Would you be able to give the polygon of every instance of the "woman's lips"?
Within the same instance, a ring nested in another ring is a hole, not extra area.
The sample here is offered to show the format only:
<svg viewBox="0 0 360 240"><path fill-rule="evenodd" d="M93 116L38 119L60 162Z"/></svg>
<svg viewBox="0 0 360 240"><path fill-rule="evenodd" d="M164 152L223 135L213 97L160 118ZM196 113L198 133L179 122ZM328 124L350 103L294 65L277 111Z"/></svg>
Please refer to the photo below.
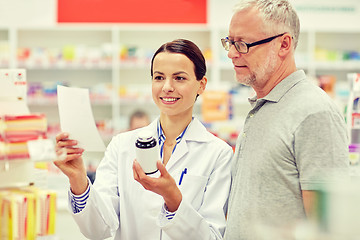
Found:
<svg viewBox="0 0 360 240"><path fill-rule="evenodd" d="M164 104L172 104L176 102L178 102L176 101L180 99L181 98L169 97L160 97L160 98Z"/></svg>

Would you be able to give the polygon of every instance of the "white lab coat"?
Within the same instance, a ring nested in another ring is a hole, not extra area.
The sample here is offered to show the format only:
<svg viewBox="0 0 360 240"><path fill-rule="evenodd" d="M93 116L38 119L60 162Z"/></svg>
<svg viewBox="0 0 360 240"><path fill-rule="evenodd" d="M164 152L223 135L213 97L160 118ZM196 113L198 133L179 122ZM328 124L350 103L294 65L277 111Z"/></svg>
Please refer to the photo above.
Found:
<svg viewBox="0 0 360 240"><path fill-rule="evenodd" d="M80 213L74 214L74 218L84 235L91 239L104 239L115 235L115 240L158 240L177 239L181 240L222 239L225 228L225 214L227 210L227 203L231 182L230 163L233 153L231 147L208 131L195 117L166 165L167 170L178 184L182 170L187 167L187 174L184 175L180 188L183 198L174 218L168 221L161 212L164 201L161 196L145 189L139 183L134 180L132 167L135 156L135 142L137 133L139 129L117 135L111 141L97 170L95 184L90 186L90 194L86 206ZM147 127L157 136L157 119ZM150 176L159 176L159 172Z"/></svg>

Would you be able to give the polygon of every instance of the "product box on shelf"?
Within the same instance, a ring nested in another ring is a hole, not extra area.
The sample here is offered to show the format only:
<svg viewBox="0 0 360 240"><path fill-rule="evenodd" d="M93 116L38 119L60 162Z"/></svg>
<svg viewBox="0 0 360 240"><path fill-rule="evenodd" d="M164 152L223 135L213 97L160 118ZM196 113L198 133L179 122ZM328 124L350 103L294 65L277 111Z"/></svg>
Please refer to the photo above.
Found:
<svg viewBox="0 0 360 240"><path fill-rule="evenodd" d="M45 156L40 159L46 161L53 160L56 156L53 144L47 137L47 121L44 114L30 114L28 115L5 115L0 118L0 188L26 186L33 182L34 166L34 161L39 160L39 155ZM32 152L41 152L36 155ZM47 151L46 149L51 149Z"/></svg>
<svg viewBox="0 0 360 240"><path fill-rule="evenodd" d="M29 141L46 138L47 124L46 118L44 114L31 114L29 115L6 115L0 118L0 136L1 134L0 143L0 160L3 159L11 160L12 159L26 159L30 158L29 151L27 143Z"/></svg>

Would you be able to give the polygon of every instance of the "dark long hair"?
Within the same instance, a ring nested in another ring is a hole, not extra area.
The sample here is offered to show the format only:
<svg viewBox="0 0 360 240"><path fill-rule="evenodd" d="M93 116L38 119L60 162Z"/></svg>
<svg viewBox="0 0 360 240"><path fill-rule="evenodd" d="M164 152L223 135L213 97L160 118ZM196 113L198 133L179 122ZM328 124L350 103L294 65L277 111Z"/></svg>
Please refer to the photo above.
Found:
<svg viewBox="0 0 360 240"><path fill-rule="evenodd" d="M194 68L196 79L200 80L205 76L206 72L206 66L205 59L201 51L196 44L195 44L191 41L184 39L177 39L170 42L168 42L162 45L155 53L152 58L151 63L151 77L153 77L153 62L157 54L164 52L177 53L182 54L186 56L194 63L195 69Z"/></svg>

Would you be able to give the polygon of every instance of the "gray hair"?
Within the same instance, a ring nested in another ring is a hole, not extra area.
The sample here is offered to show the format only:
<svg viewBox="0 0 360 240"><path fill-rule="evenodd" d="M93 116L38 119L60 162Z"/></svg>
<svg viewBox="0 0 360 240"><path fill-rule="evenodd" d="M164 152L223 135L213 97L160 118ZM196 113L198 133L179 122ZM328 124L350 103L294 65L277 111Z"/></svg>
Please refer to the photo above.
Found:
<svg viewBox="0 0 360 240"><path fill-rule="evenodd" d="M264 23L264 27L263 31L267 34L278 34L286 32L290 33L293 38L294 42L294 49L296 49L298 43L300 30L300 24L298 16L296 12L291 5L288 0L241 0L234 6L234 13L236 13L254 7L259 10Z"/></svg>

